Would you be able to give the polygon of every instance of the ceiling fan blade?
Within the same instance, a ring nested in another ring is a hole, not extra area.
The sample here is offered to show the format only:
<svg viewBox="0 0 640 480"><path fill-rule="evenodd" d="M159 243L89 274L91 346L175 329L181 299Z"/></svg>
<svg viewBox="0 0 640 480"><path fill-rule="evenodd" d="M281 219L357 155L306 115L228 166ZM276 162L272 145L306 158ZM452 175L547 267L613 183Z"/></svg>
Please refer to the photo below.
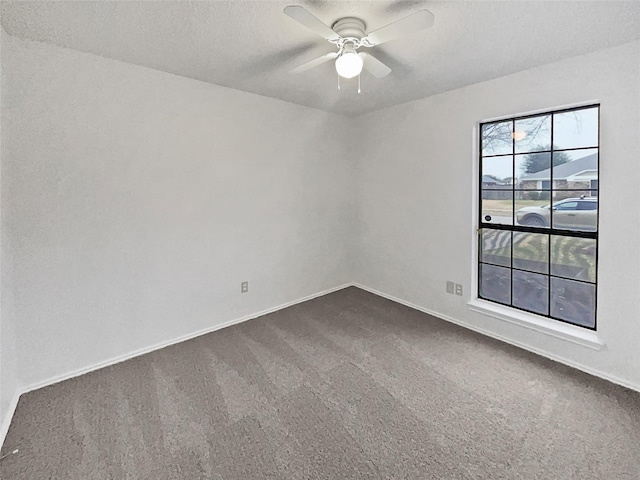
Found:
<svg viewBox="0 0 640 480"><path fill-rule="evenodd" d="M318 19L302 6L288 6L284 9L284 13L304 26L313 31L322 37L330 41L336 41L341 37L327 25Z"/></svg>
<svg viewBox="0 0 640 480"><path fill-rule="evenodd" d="M379 60L369 54L363 52L358 54L363 60L363 68L377 78L382 78L388 75L393 70Z"/></svg>
<svg viewBox="0 0 640 480"><path fill-rule="evenodd" d="M288 72L294 74L301 73L308 70L320 65L326 62L336 58L339 54L336 52L332 52L327 54L310 61L298 66Z"/></svg>
<svg viewBox="0 0 640 480"><path fill-rule="evenodd" d="M415 32L421 30L431 27L434 22L434 17L432 13L427 10L421 10L417 12L368 34L362 40L365 45L374 46Z"/></svg>

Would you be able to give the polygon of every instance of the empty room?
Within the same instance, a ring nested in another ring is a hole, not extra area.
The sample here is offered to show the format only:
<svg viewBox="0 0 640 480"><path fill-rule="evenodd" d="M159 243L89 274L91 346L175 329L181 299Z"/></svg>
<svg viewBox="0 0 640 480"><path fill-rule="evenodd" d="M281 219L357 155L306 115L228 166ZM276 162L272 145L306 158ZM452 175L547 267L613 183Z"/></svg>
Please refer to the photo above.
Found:
<svg viewBox="0 0 640 480"><path fill-rule="evenodd" d="M640 182L640 2L636 1L66 1L1 1L0 250L0 476L3 480L78 479L301 479L640 479Z"/></svg>

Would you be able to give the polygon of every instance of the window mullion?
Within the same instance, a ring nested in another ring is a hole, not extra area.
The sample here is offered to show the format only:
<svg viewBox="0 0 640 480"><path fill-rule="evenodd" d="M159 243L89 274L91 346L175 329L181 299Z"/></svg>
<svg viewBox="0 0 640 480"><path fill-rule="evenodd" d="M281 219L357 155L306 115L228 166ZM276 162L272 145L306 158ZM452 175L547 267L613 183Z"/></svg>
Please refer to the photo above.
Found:
<svg viewBox="0 0 640 480"><path fill-rule="evenodd" d="M480 123L479 159L478 264L478 297L519 310L526 311L559 321L595 330L598 259L598 204L584 203L598 201L593 199L572 198L571 192L588 190L579 178L572 176L578 168L587 165L597 173L599 162L599 104ZM536 203L537 197L528 197L526 191L549 192L549 204ZM536 177L545 179L545 188L531 189L529 178ZM591 217L581 215L582 210L596 210L595 228L591 230ZM580 152L596 148L595 168L592 160L587 160L588 155L580 157ZM538 215L545 219L546 225L529 221L527 215ZM554 210L553 206L557 192L564 209ZM556 287L563 290L552 296L552 278L557 278ZM549 164L536 157L539 152L550 156ZM598 133L597 146L587 139ZM567 168L569 163L583 159L582 164ZM519 215L523 223L517 223L516 208L522 209ZM595 252L579 245L595 245ZM510 204L510 221L506 217L506 207ZM515 259L516 239L520 255ZM519 170L516 157L524 161ZM562 190L557 190L556 181L561 181ZM505 251L507 238L511 249ZM505 192L510 192L511 198L507 201ZM564 152L578 152L568 157ZM512 180L504 182L510 172ZM520 125L519 120L532 119ZM517 145L523 151L516 154ZM582 123L594 118L591 124ZM543 291L546 282L546 300ZM526 197L517 200L516 195ZM576 124L571 123L575 116Z"/></svg>

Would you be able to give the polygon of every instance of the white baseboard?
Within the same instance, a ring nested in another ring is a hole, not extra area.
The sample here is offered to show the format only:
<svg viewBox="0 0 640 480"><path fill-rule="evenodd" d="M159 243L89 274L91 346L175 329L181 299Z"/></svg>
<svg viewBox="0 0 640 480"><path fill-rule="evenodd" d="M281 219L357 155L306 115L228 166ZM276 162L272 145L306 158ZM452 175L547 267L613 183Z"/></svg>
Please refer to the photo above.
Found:
<svg viewBox="0 0 640 480"><path fill-rule="evenodd" d="M449 322L477 332L483 335L488 336L558 362L589 374L630 389L640 392L640 385L636 385L626 380L610 374L597 370L574 361L540 349L522 343L495 333L449 316L420 306L412 303L384 293L358 283L353 283L354 286L379 296Z"/></svg>
<svg viewBox="0 0 640 480"><path fill-rule="evenodd" d="M142 348L126 354L122 355L85 367L50 378L24 387L20 393L22 394L64 381L109 366L179 343L237 324L265 315L269 314L300 303L346 288L354 284L348 283L313 294L270 308L238 318L198 331Z"/></svg>
<svg viewBox="0 0 640 480"><path fill-rule="evenodd" d="M9 428L17 407L20 395L20 391L16 389L10 403L8 411L6 417L2 420L2 424L0 426L0 449L2 448L5 439L8 433ZM13 446L8 446L11 448Z"/></svg>

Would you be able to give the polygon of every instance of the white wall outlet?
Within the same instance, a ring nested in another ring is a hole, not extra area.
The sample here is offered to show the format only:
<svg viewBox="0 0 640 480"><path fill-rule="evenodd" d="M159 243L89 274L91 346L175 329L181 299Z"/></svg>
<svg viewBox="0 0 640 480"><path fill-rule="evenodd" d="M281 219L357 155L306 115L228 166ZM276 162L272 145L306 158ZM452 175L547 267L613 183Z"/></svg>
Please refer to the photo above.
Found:
<svg viewBox="0 0 640 480"><path fill-rule="evenodd" d="M241 293L247 293L248 291L248 281L245 281L241 282Z"/></svg>
<svg viewBox="0 0 640 480"><path fill-rule="evenodd" d="M454 294L454 282L450 281L446 281L446 292L450 294Z"/></svg>
<svg viewBox="0 0 640 480"><path fill-rule="evenodd" d="M455 294L459 296L462 296L463 294L463 288L462 284L455 284Z"/></svg>

